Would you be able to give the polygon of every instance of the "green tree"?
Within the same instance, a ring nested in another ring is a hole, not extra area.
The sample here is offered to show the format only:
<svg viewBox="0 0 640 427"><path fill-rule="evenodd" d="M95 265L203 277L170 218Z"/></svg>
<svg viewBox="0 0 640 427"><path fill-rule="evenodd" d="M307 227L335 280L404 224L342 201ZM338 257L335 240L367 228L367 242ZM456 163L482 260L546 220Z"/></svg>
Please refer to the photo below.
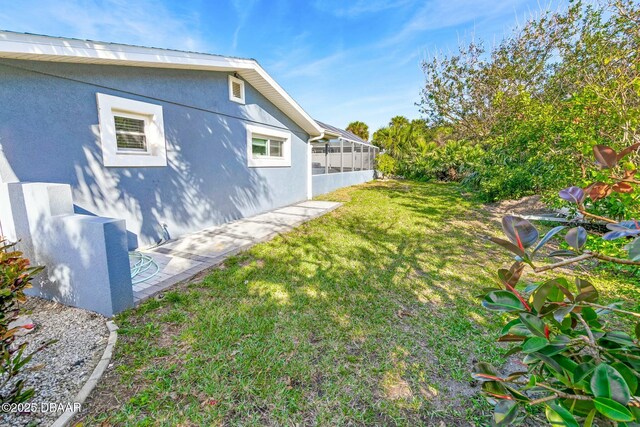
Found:
<svg viewBox="0 0 640 427"><path fill-rule="evenodd" d="M354 134L367 142L369 139L369 129L368 125L361 121L353 121L347 126L346 130Z"/></svg>
<svg viewBox="0 0 640 427"><path fill-rule="evenodd" d="M420 110L431 129L446 127L450 132L450 140L478 145L486 154L475 165L469 185L487 201L556 190L570 183L586 184L592 178L588 172L593 161L589 155L594 145L611 145L615 150L640 140L640 4L631 0L604 0L597 4L573 3L565 10L549 11L531 19L489 51L480 43L469 43L453 55L438 55L423 63L425 81L420 104ZM600 202L607 213L615 217L625 216L633 206L633 198L625 193Z"/></svg>

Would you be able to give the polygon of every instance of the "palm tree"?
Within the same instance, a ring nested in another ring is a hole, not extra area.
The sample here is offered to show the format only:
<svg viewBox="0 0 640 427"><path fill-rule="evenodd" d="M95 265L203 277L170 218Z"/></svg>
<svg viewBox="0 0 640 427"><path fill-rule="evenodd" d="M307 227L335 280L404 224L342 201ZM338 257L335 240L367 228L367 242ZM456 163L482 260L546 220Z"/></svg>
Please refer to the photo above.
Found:
<svg viewBox="0 0 640 427"><path fill-rule="evenodd" d="M346 130L351 132L362 139L368 142L369 136L369 130L368 125L361 121L355 121L348 124Z"/></svg>

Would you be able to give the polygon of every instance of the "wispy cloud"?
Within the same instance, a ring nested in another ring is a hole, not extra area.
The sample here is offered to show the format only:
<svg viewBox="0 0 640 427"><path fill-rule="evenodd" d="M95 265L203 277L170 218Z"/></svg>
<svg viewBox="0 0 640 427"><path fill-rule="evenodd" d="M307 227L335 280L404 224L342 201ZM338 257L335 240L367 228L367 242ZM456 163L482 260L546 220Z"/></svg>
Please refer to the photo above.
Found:
<svg viewBox="0 0 640 427"><path fill-rule="evenodd" d="M435 0L428 2L411 17L396 33L384 40L380 45L387 46L403 42L419 33L457 26L475 21L492 19L513 11L515 7L525 2L525 0L514 0L510 2L490 0L460 0L456 1L446 0Z"/></svg>
<svg viewBox="0 0 640 427"><path fill-rule="evenodd" d="M375 13L397 8L413 3L413 0L360 0L349 2L345 2L341 0L316 0L313 5L319 10L331 13L339 17L344 17L353 18L361 15Z"/></svg>
<svg viewBox="0 0 640 427"><path fill-rule="evenodd" d="M305 77L317 77L327 73L332 69L337 69L340 64L346 57L346 53L342 52L338 52L327 56L307 62L300 63L296 65L290 64L289 70L284 73L284 78Z"/></svg>
<svg viewBox="0 0 640 427"><path fill-rule="evenodd" d="M258 0L233 0L233 5L236 11L238 18L238 23L235 30L233 36L232 47L235 51L238 45L238 40L240 32L245 25L254 7Z"/></svg>
<svg viewBox="0 0 640 427"><path fill-rule="evenodd" d="M188 50L214 50L200 38L198 31L199 21L197 14L187 14L181 15L169 10L162 2L151 0L132 1L122 0L66 0L62 3L55 0L4 2L0 11L0 28L9 30L31 32L36 28L42 33L53 35L136 44L158 47L165 47Z"/></svg>

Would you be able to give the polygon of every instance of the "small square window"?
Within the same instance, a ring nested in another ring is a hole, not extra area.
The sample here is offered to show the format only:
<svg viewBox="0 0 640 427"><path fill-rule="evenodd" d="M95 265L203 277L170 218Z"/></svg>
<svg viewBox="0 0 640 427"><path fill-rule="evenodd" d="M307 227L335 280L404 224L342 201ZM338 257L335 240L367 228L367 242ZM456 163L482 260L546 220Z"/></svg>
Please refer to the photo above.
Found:
<svg viewBox="0 0 640 427"><path fill-rule="evenodd" d="M283 141L279 140L270 140L269 149L269 155L272 157L282 157L283 155Z"/></svg>
<svg viewBox="0 0 640 427"><path fill-rule="evenodd" d="M267 156L268 154L268 141L267 139L257 138L253 138L252 141L252 151L253 157Z"/></svg>
<svg viewBox="0 0 640 427"><path fill-rule="evenodd" d="M281 158L284 154L283 149L284 141L277 139L258 136L252 138L252 157L256 158L261 157L277 157Z"/></svg>
<svg viewBox="0 0 640 427"><path fill-rule="evenodd" d="M232 101L243 104L245 103L245 85L244 81L240 80L240 79L233 76L229 75L229 99Z"/></svg>
<svg viewBox="0 0 640 427"><path fill-rule="evenodd" d="M276 129L252 125L247 125L247 154L249 167L291 167L291 133Z"/></svg>
<svg viewBox="0 0 640 427"><path fill-rule="evenodd" d="M164 130L162 106L135 100L97 93L98 116L100 127L100 136L104 166L111 167L158 167L167 165L166 144Z"/></svg>
<svg viewBox="0 0 640 427"><path fill-rule="evenodd" d="M117 147L119 151L147 151L146 137L145 133L146 121L143 119L119 116L114 116Z"/></svg>

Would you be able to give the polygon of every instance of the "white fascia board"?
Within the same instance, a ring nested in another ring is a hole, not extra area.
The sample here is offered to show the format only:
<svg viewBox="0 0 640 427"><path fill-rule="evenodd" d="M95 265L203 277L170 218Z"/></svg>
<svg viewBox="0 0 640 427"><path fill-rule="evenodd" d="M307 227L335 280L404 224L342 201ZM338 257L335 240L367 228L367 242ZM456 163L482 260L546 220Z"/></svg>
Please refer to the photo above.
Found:
<svg viewBox="0 0 640 427"><path fill-rule="evenodd" d="M97 42L0 31L0 57L15 58L22 56L33 56L38 57L42 60L64 60L64 57L82 59L84 63L89 63L93 60L97 63L146 63L152 66L167 68L174 66L178 68L201 68L206 69L213 68L231 70L236 69L251 68L256 65L254 60L232 58L220 56L163 49Z"/></svg>
<svg viewBox="0 0 640 427"><path fill-rule="evenodd" d="M10 32L0 31L0 58L7 58L61 62L95 63L164 68L174 68L219 71L238 71L241 76L254 74L260 82L265 84L273 90L265 90L264 84L253 85L268 99L279 107L308 133L313 136L321 135L322 129L293 99L255 60L234 58L173 50L116 44Z"/></svg>
<svg viewBox="0 0 640 427"><path fill-rule="evenodd" d="M313 118L306 113L297 103L257 62L254 62L255 66L254 70L262 80L266 81L271 87L275 89L284 100L293 107L294 107L296 111L304 120L312 125L311 128L304 127L306 131L313 136L317 136L322 133L322 129Z"/></svg>

